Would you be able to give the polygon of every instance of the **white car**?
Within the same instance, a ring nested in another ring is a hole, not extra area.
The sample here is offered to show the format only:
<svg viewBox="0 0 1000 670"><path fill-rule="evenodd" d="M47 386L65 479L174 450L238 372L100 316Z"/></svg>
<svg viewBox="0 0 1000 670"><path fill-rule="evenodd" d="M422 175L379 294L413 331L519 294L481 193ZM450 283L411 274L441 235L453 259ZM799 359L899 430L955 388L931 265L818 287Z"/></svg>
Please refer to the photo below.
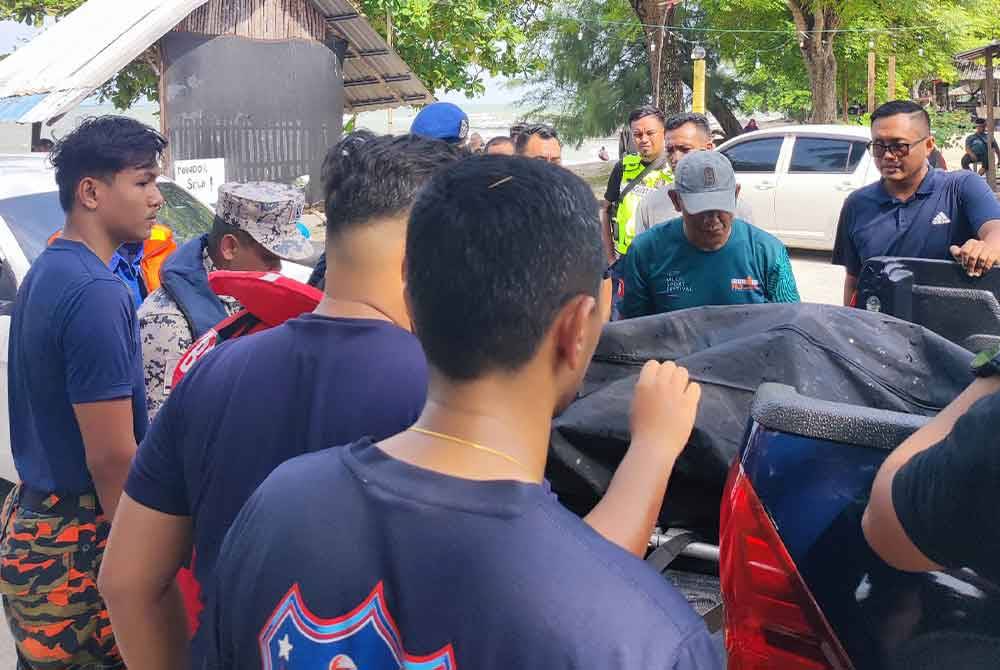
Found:
<svg viewBox="0 0 1000 670"><path fill-rule="evenodd" d="M845 199L852 191L878 180L880 175L867 146L871 139L868 127L829 125L796 125L770 128L743 134L724 143L718 148L732 163L742 194L752 205L755 225L775 235L788 247L824 251L833 250L840 212Z"/></svg>
<svg viewBox="0 0 1000 670"><path fill-rule="evenodd" d="M49 237L63 226L65 216L60 206L54 174L45 154L0 155L0 479L12 482L18 481L10 446L8 396L8 342L11 310L16 293L31 264L47 246ZM166 202L160 213L160 221L171 228L179 245L210 231L215 213L171 180L162 177L157 183ZM311 272L310 267L285 261L282 273L305 283Z"/></svg>

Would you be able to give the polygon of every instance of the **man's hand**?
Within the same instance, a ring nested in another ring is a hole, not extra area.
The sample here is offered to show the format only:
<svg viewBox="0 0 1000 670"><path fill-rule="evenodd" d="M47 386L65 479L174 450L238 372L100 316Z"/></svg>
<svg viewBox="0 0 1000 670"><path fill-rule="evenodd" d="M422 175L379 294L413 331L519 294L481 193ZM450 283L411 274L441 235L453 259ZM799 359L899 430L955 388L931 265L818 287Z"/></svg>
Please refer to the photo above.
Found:
<svg viewBox="0 0 1000 670"><path fill-rule="evenodd" d="M583 520L607 539L639 557L643 557L663 503L664 496L676 459L683 450L692 431L700 397L700 386L689 382L688 372L671 362L662 364L650 360L643 368L634 393L631 424L632 441L603 498Z"/></svg>
<svg viewBox="0 0 1000 670"><path fill-rule="evenodd" d="M690 381L688 371L671 362L660 363L649 360L643 367L634 393L631 422L632 448L639 446L645 448L654 447L674 461L684 449L693 429L701 392L700 385Z"/></svg>
<svg viewBox="0 0 1000 670"><path fill-rule="evenodd" d="M1000 248L992 246L981 240L971 239L961 247L954 245L950 246L950 251L955 260L962 265L969 276L974 277L980 277L987 271L994 267L1000 260Z"/></svg>

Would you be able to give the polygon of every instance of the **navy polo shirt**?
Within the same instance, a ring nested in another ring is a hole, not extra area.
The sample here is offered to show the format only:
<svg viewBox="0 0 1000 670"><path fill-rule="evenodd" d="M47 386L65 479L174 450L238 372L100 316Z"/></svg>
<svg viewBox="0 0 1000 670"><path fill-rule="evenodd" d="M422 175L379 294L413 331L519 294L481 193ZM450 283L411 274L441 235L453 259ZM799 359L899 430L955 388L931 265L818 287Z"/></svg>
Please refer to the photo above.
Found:
<svg viewBox="0 0 1000 670"><path fill-rule="evenodd" d="M120 399L131 399L134 437L138 443L146 432L147 416L140 339L133 300L127 288L89 248L78 242L58 238L38 256L27 274L14 302L9 339L8 395L12 453L21 482L44 492L79 494L94 490L84 446L73 405Z"/></svg>
<svg viewBox="0 0 1000 670"><path fill-rule="evenodd" d="M961 245L977 236L982 226L992 220L1000 220L1000 204L983 179L969 171L948 172L931 168L912 198L904 202L889 195L881 181L857 190L845 201L840 218L834 252L834 264L845 266L849 275L858 276L865 261L874 257L885 256L951 260L950 245Z"/></svg>
<svg viewBox="0 0 1000 670"><path fill-rule="evenodd" d="M144 254L144 246L142 242L135 243L125 243L114 253L109 264L109 268L115 276L119 277L128 287L137 309L148 294L143 277L141 265Z"/></svg>

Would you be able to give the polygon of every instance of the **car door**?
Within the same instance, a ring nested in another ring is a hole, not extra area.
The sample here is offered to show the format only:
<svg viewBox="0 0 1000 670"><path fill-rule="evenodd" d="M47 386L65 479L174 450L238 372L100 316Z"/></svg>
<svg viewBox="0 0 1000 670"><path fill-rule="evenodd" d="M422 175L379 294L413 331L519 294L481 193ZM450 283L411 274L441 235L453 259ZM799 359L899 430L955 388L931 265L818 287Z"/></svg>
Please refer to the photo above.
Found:
<svg viewBox="0 0 1000 670"><path fill-rule="evenodd" d="M769 136L738 142L721 150L731 163L736 174L736 179L741 188L741 197L747 200L752 208L755 225L766 230L772 230L774 223L776 190L778 186L778 168L785 140L785 136Z"/></svg>
<svg viewBox="0 0 1000 670"><path fill-rule="evenodd" d="M831 250L834 244L840 212L844 201L850 193L865 184L867 168L870 162L867 156L866 142L858 138L799 135L794 137L786 174L781 176L781 185L776 194L774 227L771 231L789 246L808 249Z"/></svg>

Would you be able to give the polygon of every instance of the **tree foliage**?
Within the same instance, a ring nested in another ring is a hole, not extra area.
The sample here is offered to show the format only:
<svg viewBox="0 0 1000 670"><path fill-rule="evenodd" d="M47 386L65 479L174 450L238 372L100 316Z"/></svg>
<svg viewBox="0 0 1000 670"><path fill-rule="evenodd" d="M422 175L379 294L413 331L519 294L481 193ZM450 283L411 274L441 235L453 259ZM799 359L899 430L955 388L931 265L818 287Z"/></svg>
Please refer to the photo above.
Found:
<svg viewBox="0 0 1000 670"><path fill-rule="evenodd" d="M485 91L484 75L521 76L540 67L540 61L518 57L518 53L531 36L533 27L550 0L522 2L514 0L451 0L444 2L433 0L360 0L359 4L377 31L385 37L387 32L387 14L391 13L393 26L393 46L403 59L432 91L462 91L471 97ZM111 100L118 109L126 109L141 99L158 100L158 74L148 53L132 63L99 90L102 101ZM0 18L40 26L46 17L62 17L82 5L85 0L0 0Z"/></svg>

